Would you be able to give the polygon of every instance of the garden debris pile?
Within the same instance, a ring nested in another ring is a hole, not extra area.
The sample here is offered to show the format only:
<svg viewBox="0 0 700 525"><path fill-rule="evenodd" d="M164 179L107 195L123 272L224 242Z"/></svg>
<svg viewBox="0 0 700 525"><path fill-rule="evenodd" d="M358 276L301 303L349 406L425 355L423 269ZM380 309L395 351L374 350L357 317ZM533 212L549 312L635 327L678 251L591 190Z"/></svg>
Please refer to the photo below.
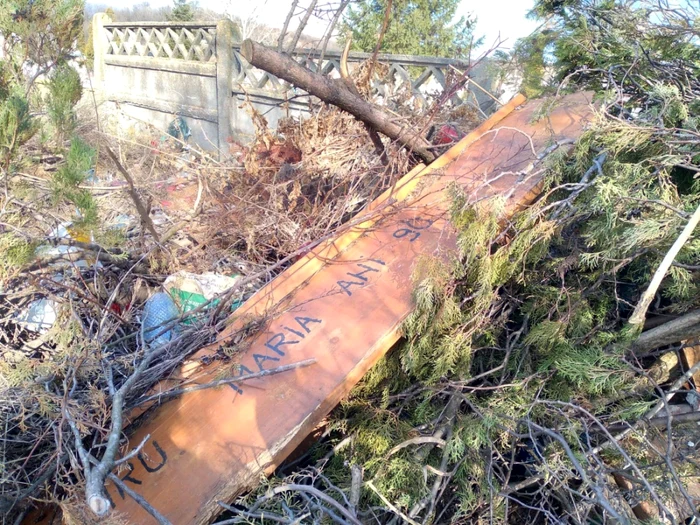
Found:
<svg viewBox="0 0 700 525"><path fill-rule="evenodd" d="M139 123L127 141L112 124L118 119L118 107L102 107L99 128L91 104L84 101L75 107L77 127L66 133L66 143L51 145L31 137L12 159L19 167L8 181L9 200L3 202L0 241L4 251L0 263L0 343L0 400L2 404L3 493L0 510L10 516L22 514L30 501L74 501L69 514L82 514L75 468L81 457L75 439L96 444L108 442L115 416L111 395L126 388L121 411L123 418L155 384L167 377L195 351L214 341L229 316L246 298L362 209L417 162L404 150L388 142L386 159L379 159L363 125L338 109L322 106L304 122L288 119L273 133L261 115L252 113L258 129L254 142L244 145L233 140L222 161L188 146L186 122L176 119L165 134ZM431 120L441 126L448 120L466 132L479 118L463 109L456 114L443 109ZM403 111L419 126L427 117ZM129 192L132 181L145 216ZM230 361L232 354L215 357Z"/></svg>
<svg viewBox="0 0 700 525"><path fill-rule="evenodd" d="M530 99L541 98L541 123L565 93L593 91L596 116L577 142L553 143L531 154L539 160L511 176L543 178L541 197L532 205L505 219L503 198L473 202L456 186L449 187L449 223L457 240L457 253L447 261L422 253L410 281L415 307L400 328L403 338L335 408L307 446L253 490L233 501L209 503L228 512L225 523L559 523L692 523L700 519L700 384L700 82L699 9L694 3L659 0L535 0L532 15L544 22L539 31L490 56L490 68ZM144 443L127 446L123 432L149 405L144 401L159 381L181 381L196 349L212 345L206 361L237 366L237 345L265 327L265 315L229 321L244 301L323 240L331 238L366 205L418 163L412 153L383 137L378 145L368 126L334 107L316 104L305 121L284 120L274 132L246 100L238 109L251 115L257 133L250 144L232 136L222 157L191 148L187 118L175 115L163 131L135 121L130 129L118 105L98 102L77 72L86 65L76 52L84 10L81 0L0 2L0 47L0 361L0 517L11 524L39 505L60 506L66 519L78 523L123 523L104 496L104 482L131 491L122 481ZM453 43L449 52L471 55L472 21L448 25L449 39L424 12L367 0L320 7L367 51L396 49L420 31ZM414 129L425 160L473 128L483 115L463 105L453 110L450 87L423 105L408 94L379 101L392 129ZM369 98L371 69L390 75L380 63L356 68L354 96ZM233 331L233 345L216 345L224 327ZM467 81L450 71L447 84Z"/></svg>

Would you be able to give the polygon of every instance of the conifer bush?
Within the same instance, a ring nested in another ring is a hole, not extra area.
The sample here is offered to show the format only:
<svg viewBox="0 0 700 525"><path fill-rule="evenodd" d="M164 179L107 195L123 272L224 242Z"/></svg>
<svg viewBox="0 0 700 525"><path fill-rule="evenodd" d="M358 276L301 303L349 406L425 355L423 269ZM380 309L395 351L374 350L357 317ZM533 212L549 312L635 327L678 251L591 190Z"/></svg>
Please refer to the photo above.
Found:
<svg viewBox="0 0 700 525"><path fill-rule="evenodd" d="M86 189L80 187L86 180L89 170L94 167L95 157L95 150L79 138L75 137L71 142L70 148L67 152L65 163L59 167L52 180L54 198L57 200L64 199L72 203L77 210L78 216L75 222L79 225L87 228L96 226L98 222L98 212L97 205L91 193Z"/></svg>
<svg viewBox="0 0 700 525"><path fill-rule="evenodd" d="M63 63L54 70L50 76L48 83L48 94L46 98L46 108L48 117L55 131L55 142L58 148L62 148L65 138L70 136L74 131L76 123L75 107L82 95L82 86L80 77L77 71L67 63Z"/></svg>
<svg viewBox="0 0 700 525"><path fill-rule="evenodd" d="M31 115L28 102L25 97L15 89L7 89L5 99L0 97L0 168L5 179L5 187L7 187L7 177L9 177L10 166L22 146L33 136L37 129L35 121Z"/></svg>
<svg viewBox="0 0 700 525"><path fill-rule="evenodd" d="M291 484L321 491L349 513L348 523L577 523L692 522L698 515L693 484L700 483L700 460L690 442L697 434L697 422L658 416L667 398L676 406L689 405L694 385L683 374L681 351L700 331L639 352L639 330L627 321L660 263L700 203L700 97L697 11L689 5L676 9L652 0L539 0L533 12L546 23L541 32L519 43L512 54L502 56L504 66L513 67L527 95L548 97L549 108L563 92L593 89L598 107L596 119L567 156L560 150L546 157L543 196L531 208L505 220L505 201L497 198L471 205L459 186L449 188L450 217L459 248L448 261L422 256L413 272L415 310L402 325L404 340L371 370L329 418L324 437L308 453L305 466L263 482L262 490L243 496L236 505L255 511L240 519L256 523L346 522L347 516L300 491L273 494L269 489ZM138 361L127 334L136 332L137 319L110 327L118 342L105 346L91 319L110 320L111 291L123 283L123 274L114 269L94 272L94 288L64 289L65 281L43 282L50 292L67 294L75 311L63 311L50 334L52 358L0 362L5 426L12 429L5 437L1 512L43 495L44 471L65 496L76 494L82 471L67 424L70 413L92 433L84 442L102 443L110 392L105 364L114 365L114 378L127 378ZM99 210L90 193L81 187L96 161L94 148L75 135L74 107L80 97L79 78L68 62L81 20L76 0L12 1L0 7L0 30L18 35L14 57L29 56L49 78L47 108L61 161L51 173L52 205L69 205L74 224L90 229L99 225ZM0 162L5 180L37 126L27 101L34 78L22 78L16 60L0 73ZM700 238L696 232L681 248L647 312L648 328L699 310ZM36 245L18 231L0 233L0 279L34 258ZM61 428L63 458L51 455L58 445L52 429ZM72 407L66 408L66 392L75 390ZM191 351L205 343L196 339L187 342ZM676 364L659 373L660 362Z"/></svg>

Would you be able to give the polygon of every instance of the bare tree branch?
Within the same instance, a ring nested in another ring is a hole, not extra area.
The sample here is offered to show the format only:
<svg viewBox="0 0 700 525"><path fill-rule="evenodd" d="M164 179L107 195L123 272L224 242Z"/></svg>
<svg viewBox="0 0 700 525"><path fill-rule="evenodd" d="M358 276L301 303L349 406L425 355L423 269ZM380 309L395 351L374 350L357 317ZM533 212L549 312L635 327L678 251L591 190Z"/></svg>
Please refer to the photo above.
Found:
<svg viewBox="0 0 700 525"><path fill-rule="evenodd" d="M310 4L307 8L306 12L304 16L300 22L292 39L288 47L288 53L292 53L295 49L299 39L309 20L317 4L318 0L311 0Z"/></svg>
<svg viewBox="0 0 700 525"><path fill-rule="evenodd" d="M281 53L283 50L283 45L287 30L290 22L294 15L294 13L298 4L298 0L293 0L290 8L282 28L278 40L277 47L277 51Z"/></svg>
<svg viewBox="0 0 700 525"><path fill-rule="evenodd" d="M349 4L351 0L342 0L340 5L335 12L333 17L328 27L321 43L321 51L319 61L319 71L321 71L323 66L323 62L325 54L327 47L336 25L345 10Z"/></svg>
<svg viewBox="0 0 700 525"><path fill-rule="evenodd" d="M642 353L647 352L665 345L672 344L677 342L694 338L700 336L700 310L695 310L677 318L676 318L652 329L643 332L633 344L631 349L636 353Z"/></svg>
<svg viewBox="0 0 700 525"><path fill-rule="evenodd" d="M109 146L105 146L106 150L108 154L115 164L117 168L127 181L129 187L128 192L132 199L136 207L143 224L149 231L157 242L159 242L159 235L151 219L146 206L144 205L137 192L133 179L126 169L121 163L115 154Z"/></svg>
<svg viewBox="0 0 700 525"><path fill-rule="evenodd" d="M657 269L649 286L642 296L628 322L633 325L638 325L643 323L649 306L654 298L659 287L666 274L673 263L675 258L688 240L696 227L700 221L700 206L698 206L681 233L668 252Z"/></svg>
<svg viewBox="0 0 700 525"><path fill-rule="evenodd" d="M368 80L371 82L372 75L376 62L379 51L381 48L389 23L391 16L392 4L392 0L387 0L387 4L382 25L372 57L370 61L368 73Z"/></svg>
<svg viewBox="0 0 700 525"><path fill-rule="evenodd" d="M146 500L139 494L134 491L122 481L119 477L111 473L107 476L113 483L132 498L154 518L161 525L171 525L171 522L161 514Z"/></svg>

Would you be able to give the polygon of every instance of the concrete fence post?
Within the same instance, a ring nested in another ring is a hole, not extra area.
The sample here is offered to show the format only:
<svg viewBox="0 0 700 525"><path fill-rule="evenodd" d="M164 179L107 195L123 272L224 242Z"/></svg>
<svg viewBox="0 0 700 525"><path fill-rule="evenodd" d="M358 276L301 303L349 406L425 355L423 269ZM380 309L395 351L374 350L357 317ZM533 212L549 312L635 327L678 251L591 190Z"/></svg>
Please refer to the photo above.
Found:
<svg viewBox="0 0 700 525"><path fill-rule="evenodd" d="M234 27L232 21L226 19L218 21L216 29L216 74L217 96L218 134L219 159L226 157L229 151L227 139L233 135L232 122L233 113L235 106L232 93Z"/></svg>
<svg viewBox="0 0 700 525"><path fill-rule="evenodd" d="M102 90L104 86L105 74L105 57L108 45L108 41L104 26L112 21L111 17L105 13L98 13L93 16L92 23L92 35L93 41L94 63L93 76L94 88L98 90Z"/></svg>

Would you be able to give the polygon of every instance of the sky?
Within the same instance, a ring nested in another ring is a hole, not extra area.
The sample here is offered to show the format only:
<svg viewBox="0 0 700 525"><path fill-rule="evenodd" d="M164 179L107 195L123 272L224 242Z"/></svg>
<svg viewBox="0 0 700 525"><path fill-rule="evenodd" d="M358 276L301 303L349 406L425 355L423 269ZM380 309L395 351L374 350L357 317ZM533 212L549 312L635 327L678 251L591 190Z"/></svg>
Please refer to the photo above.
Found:
<svg viewBox="0 0 700 525"><path fill-rule="evenodd" d="M537 27L537 23L526 18L526 14L532 7L534 0L462 0L457 16L467 15L472 12L477 18L476 34L485 37L484 45L489 47L499 37L505 41L502 47L509 48L519 38L528 35ZM268 26L281 27L291 4L291 0L198 0L201 7L221 10L224 5L229 12L243 18L251 16L255 17ZM305 32L311 36L321 36L325 30L327 22L312 19ZM129 6L141 3L145 0L117 0L113 5ZM155 7L172 5L172 0L149 0L150 4ZM88 3L109 4L109 0L93 0ZM308 0L300 0L300 5L309 4Z"/></svg>
<svg viewBox="0 0 700 525"><path fill-rule="evenodd" d="M484 37L484 46L490 47L499 37L504 41L501 47L510 49L517 39L531 34L540 23L527 19L526 15L533 6L535 0L462 0L457 16L465 16L470 13L477 16L476 34Z"/></svg>

